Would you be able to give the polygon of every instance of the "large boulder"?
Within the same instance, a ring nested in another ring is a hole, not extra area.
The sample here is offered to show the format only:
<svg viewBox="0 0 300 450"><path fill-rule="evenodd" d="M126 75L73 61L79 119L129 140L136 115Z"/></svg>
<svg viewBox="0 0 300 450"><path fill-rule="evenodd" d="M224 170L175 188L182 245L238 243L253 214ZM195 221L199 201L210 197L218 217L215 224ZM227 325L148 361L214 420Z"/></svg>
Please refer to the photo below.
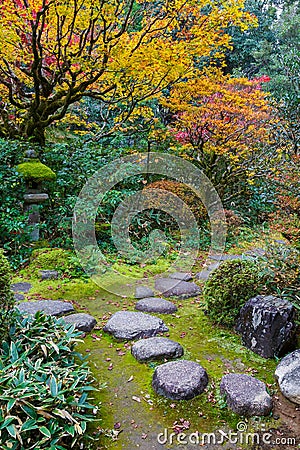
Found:
<svg viewBox="0 0 300 450"><path fill-rule="evenodd" d="M156 368L153 377L152 384L153 388L157 394L162 395L173 400L189 400L202 393L208 384L208 377L204 368L196 362L185 360L178 360L180 361L169 362L161 365Z"/></svg>
<svg viewBox="0 0 300 450"><path fill-rule="evenodd" d="M145 298L140 300L136 303L135 308L136 309L140 311L158 313L167 314L171 314L176 312L177 310L177 306L171 302L163 299L161 298L152 297L148 298Z"/></svg>
<svg viewBox="0 0 300 450"><path fill-rule="evenodd" d="M151 315L140 312L123 311L119 311L111 317L103 328L104 331L110 333L116 338L122 340L133 340L143 338L156 336L157 334L169 331L168 328L162 320Z"/></svg>
<svg viewBox="0 0 300 450"><path fill-rule="evenodd" d="M296 310L290 302L273 296L263 296L259 295L251 299L242 307L236 326L236 331L240 333L245 346L261 356L266 358L270 358L280 355L294 347L295 340L296 324L295 320L296 316Z"/></svg>
<svg viewBox="0 0 300 450"><path fill-rule="evenodd" d="M283 395L291 401L295 403L300 405L300 349L299 349L285 356L278 365L275 372L275 376L278 382L281 391Z"/></svg>
<svg viewBox="0 0 300 450"><path fill-rule="evenodd" d="M20 302L17 306L21 313L35 315L39 311L43 312L44 314L54 316L58 316L70 313L75 311L73 305L67 302L56 300L41 300L37 301Z"/></svg>
<svg viewBox="0 0 300 450"><path fill-rule="evenodd" d="M261 381L251 376L240 374L231 373L224 376L222 378L220 386L220 390L221 394L226 396L226 401L229 408L237 414L248 417L253 416L264 416L269 415L272 409L272 399L266 390L266 385Z"/></svg>
<svg viewBox="0 0 300 450"><path fill-rule="evenodd" d="M77 314L73 314L66 316L63 317L64 321L69 324L75 325L75 329L79 330L80 331L89 332L94 328L97 323L96 319L92 316L90 314L82 313L75 313Z"/></svg>
<svg viewBox="0 0 300 450"><path fill-rule="evenodd" d="M192 297L198 295L201 291L198 285L192 282L182 281L174 279L168 278L160 278L155 281L155 288L165 297L177 297L182 299Z"/></svg>
<svg viewBox="0 0 300 450"><path fill-rule="evenodd" d="M132 354L138 361L143 362L151 360L158 360L166 358L168 359L181 357L183 355L184 351L181 345L178 343L169 339L161 337L153 337L151 338L138 340L138 341L134 343L131 349Z"/></svg>

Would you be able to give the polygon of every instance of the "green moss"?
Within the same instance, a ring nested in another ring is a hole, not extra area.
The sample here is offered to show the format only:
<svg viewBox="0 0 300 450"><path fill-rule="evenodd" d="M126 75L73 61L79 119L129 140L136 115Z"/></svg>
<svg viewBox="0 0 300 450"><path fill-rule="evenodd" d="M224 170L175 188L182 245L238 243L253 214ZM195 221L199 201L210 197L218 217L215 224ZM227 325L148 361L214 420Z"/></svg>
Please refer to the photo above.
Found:
<svg viewBox="0 0 300 450"><path fill-rule="evenodd" d="M56 174L47 166L38 161L34 161L32 162L26 162L19 164L16 168L19 173L23 176L25 180L33 180L37 182L46 181L52 181L56 179Z"/></svg>
<svg viewBox="0 0 300 450"><path fill-rule="evenodd" d="M79 274L81 270L81 267L78 260L72 252L66 250L55 248L54 249L48 248L44 248L40 249L33 250L31 257L29 265L25 269L19 272L21 275L38 276L38 272L41 270L57 270L59 273L73 275L77 273Z"/></svg>
<svg viewBox="0 0 300 450"><path fill-rule="evenodd" d="M92 371L99 383L105 383L107 388L93 395L96 403L101 404L100 411L101 422L97 425L104 429L99 442L90 447L94 450L99 448L119 450L153 445L155 436L166 428L171 434L174 422L183 418L191 423L188 433L197 430L202 433L215 431L219 429L235 431L237 423L243 419L228 409L219 393L219 386L222 376L226 373L231 372L252 374L259 379L268 384L271 392L278 392L273 376L277 361L271 359L265 360L243 346L240 337L231 330L218 326L212 327L210 319L204 314L206 306L203 298L185 300L177 303L178 311L175 315L156 315L164 320L169 328L169 338L181 343L185 351L184 358L199 362L207 371L209 376L209 385L207 391L189 401L171 401L155 394L151 386L153 374L157 363L138 363L131 354L130 343L119 342L102 331L102 327L107 321L110 315L122 309L133 310L136 302L133 298L121 298L100 288L91 281L73 280L68 282L53 280L41 283L33 279L33 287L30 293L31 297L39 296L77 302L76 310L87 311L98 320L97 328L77 345L77 350L90 356L88 360ZM275 421L270 417L263 418L266 429L280 427L280 420ZM111 440L113 425L119 422L121 431L117 440ZM250 418L248 430L255 428L255 420ZM137 271L141 269L137 266L126 266ZM142 439L142 434L148 434L148 438ZM140 403L132 398L140 398ZM97 431L96 426L91 431Z"/></svg>

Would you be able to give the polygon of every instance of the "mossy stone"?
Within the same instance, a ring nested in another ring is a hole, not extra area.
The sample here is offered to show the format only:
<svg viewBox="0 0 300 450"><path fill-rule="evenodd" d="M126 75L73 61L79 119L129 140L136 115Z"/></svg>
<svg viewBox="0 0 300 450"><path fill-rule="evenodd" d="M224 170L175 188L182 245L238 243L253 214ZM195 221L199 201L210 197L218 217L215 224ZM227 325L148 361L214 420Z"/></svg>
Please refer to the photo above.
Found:
<svg viewBox="0 0 300 450"><path fill-rule="evenodd" d="M25 180L32 180L36 182L48 181L52 181L56 179L56 174L52 170L52 169L37 160L35 161L25 162L20 164L16 166L16 170L23 176Z"/></svg>

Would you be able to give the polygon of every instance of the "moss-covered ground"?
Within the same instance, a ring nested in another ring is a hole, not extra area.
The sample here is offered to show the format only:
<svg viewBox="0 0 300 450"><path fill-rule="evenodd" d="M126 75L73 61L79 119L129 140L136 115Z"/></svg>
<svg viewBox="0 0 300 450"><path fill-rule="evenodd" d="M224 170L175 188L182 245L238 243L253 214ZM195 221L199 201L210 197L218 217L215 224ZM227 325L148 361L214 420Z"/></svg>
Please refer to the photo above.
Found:
<svg viewBox="0 0 300 450"><path fill-rule="evenodd" d="M40 281L31 274L30 267L13 280L29 281L34 285L27 297L31 299L47 298L71 300L77 310L90 313L97 319L98 324L91 334L86 335L82 343L78 344L78 351L89 356L90 367L99 384L105 383L106 387L94 395L94 401L101 404L100 414L101 420L93 428L94 433L98 429L103 430L98 441L93 444L92 449L124 449L193 448L197 445L178 445L175 436L173 445L167 444L163 446L157 441L157 435L167 429L169 434L174 431L209 433L218 430L236 430L238 422L245 421L250 431L263 427L276 429L282 426L282 417L253 418L248 420L240 417L228 410L223 398L219 394L219 386L222 375L230 372L245 373L253 375L267 384L270 393L277 395L278 391L273 374L277 363L274 359L266 360L246 349L241 343L240 337L231 330L223 329L214 325L205 314L206 306L201 295L195 298L177 301L178 311L175 315L160 315L169 328L168 337L181 343L185 350L184 359L190 359L198 362L207 370L209 377L209 385L204 393L190 401L172 401L156 395L151 386L152 376L157 363L138 363L131 354L129 342L119 342L102 331L102 327L113 313L122 309L133 310L135 302L133 298L121 298L101 289L93 282L80 279L66 280ZM250 448L249 444L236 446L232 444L226 448ZM209 445L203 448L219 448ZM204 259L200 257L199 264Z"/></svg>

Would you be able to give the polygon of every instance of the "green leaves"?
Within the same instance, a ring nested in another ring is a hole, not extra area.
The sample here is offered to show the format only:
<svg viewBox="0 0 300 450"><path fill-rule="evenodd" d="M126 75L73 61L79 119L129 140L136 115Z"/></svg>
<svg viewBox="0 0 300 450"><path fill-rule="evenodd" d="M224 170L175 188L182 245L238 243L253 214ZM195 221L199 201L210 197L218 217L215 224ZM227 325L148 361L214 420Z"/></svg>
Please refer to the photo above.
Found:
<svg viewBox="0 0 300 450"><path fill-rule="evenodd" d="M35 317L30 316L23 319L19 314L15 325L11 332L11 344L4 343L1 355L2 368L0 374L0 448L7 449L18 449L23 450L26 441L26 448L53 449L69 449L83 438L87 423L95 420L95 415L91 412L95 407L89 403L89 392L96 389L92 386L93 379L86 363L79 363L75 353L72 349L80 333L74 331L74 327L67 328L62 320L38 313Z"/></svg>

